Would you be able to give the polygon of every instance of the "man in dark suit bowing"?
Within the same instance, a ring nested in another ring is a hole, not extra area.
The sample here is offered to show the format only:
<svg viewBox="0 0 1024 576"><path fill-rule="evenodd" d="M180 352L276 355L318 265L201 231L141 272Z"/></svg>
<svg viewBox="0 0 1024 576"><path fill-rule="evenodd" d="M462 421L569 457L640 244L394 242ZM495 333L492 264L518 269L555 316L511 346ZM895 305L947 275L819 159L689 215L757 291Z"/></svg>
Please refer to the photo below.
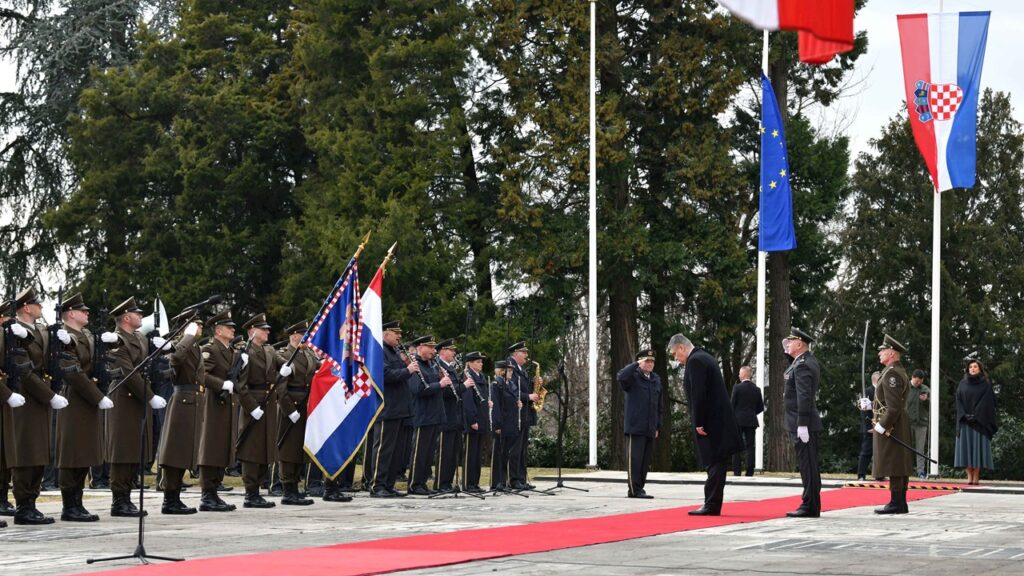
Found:
<svg viewBox="0 0 1024 576"><path fill-rule="evenodd" d="M689 339L681 334L676 334L670 338L667 349L676 361L685 366L683 384L689 406L689 411L699 464L706 469L708 475L705 485L705 502L701 508L690 511L690 515L705 516L718 516L721 512L726 475L732 455L743 450L743 446L721 370L716 360L707 352L694 346Z"/></svg>

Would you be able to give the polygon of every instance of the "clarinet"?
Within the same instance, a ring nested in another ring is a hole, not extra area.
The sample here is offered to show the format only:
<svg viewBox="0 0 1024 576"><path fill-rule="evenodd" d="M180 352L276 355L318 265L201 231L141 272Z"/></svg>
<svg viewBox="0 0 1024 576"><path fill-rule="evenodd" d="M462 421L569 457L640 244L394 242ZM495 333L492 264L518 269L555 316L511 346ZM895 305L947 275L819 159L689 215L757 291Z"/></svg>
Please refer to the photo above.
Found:
<svg viewBox="0 0 1024 576"><path fill-rule="evenodd" d="M399 351L406 356L407 359L410 359L418 362L419 360L418 355L410 354L406 346L400 343L398 346ZM423 384L424 390L429 389L429 385L426 381L421 371L418 371L417 374L422 384Z"/></svg>

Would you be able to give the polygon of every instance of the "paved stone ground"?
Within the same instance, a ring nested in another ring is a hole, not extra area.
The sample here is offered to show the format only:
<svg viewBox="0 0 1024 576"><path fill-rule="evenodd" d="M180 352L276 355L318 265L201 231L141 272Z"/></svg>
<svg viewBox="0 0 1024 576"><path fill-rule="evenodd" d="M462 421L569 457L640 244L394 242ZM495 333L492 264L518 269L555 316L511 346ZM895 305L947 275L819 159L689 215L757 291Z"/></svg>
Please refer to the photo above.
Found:
<svg viewBox="0 0 1024 576"><path fill-rule="evenodd" d="M885 518L873 515L868 507L827 513L818 520L783 519L664 535L630 541L414 571L418 574L542 574L633 575L745 573L796 574L933 575L1024 574L1024 489L1010 487L998 493L977 492L954 494L910 504L912 514ZM701 475L688 474L653 475L648 491L657 497L653 500L624 499L623 474L603 472L592 475L565 479L567 485L589 489L587 493L565 490L554 496L435 499L410 498L382 501L359 495L352 503L289 507L176 517L156 514L147 519L146 549L153 554L194 558L321 545L402 535L496 526L699 504L702 498ZM136 565L134 561L86 565L86 557L132 553L137 535L135 520L109 518L107 494L88 495L86 505L101 516L101 522L83 525L58 522L45 528L11 526L0 530L0 575L72 573ZM799 482L789 478L729 478L726 501L755 500L798 494ZM59 515L59 501L40 505L46 513ZM198 505L198 493L190 491L182 496L187 503ZM147 499L147 506L158 507L159 495ZM241 506L240 493L225 498ZM534 479L541 488L553 483Z"/></svg>

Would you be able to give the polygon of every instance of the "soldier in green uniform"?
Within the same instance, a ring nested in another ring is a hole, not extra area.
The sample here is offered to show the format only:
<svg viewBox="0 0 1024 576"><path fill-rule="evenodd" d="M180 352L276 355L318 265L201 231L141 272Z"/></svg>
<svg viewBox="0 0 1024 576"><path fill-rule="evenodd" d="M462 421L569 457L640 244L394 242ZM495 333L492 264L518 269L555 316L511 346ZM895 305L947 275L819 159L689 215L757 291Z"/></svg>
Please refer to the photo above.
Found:
<svg viewBox="0 0 1024 576"><path fill-rule="evenodd" d="M113 402L97 385L93 355L95 344L93 335L85 328L89 320L89 310L80 293L75 293L61 304L63 323L73 342L65 347L72 359L64 365L64 395L68 398L69 407L57 413L57 452L56 457L63 503L61 521L88 522L96 521L100 518L84 508L82 499L86 477L91 466L103 464L103 411L113 408Z"/></svg>
<svg viewBox="0 0 1024 576"><path fill-rule="evenodd" d="M229 378L229 372L235 360L235 354L242 354L232 349L231 342L234 337L236 325L231 318L230 310L224 310L207 320L206 325L213 328L214 335L211 341L201 348L204 367L204 398L198 461L202 494L199 511L227 512L235 510L235 505L224 502L219 496L217 490L224 478L225 469L235 462L233 434L232 398L236 383Z"/></svg>
<svg viewBox="0 0 1024 576"><path fill-rule="evenodd" d="M880 363L885 366L882 372L875 392L874 409L875 413L873 447L874 456L873 473L875 477L889 477L891 498L885 507L874 510L879 514L902 514L908 512L906 494L913 463L913 454L905 447L892 440L889 436L898 438L906 443L910 442L910 420L906 412L906 398L910 390L909 378L900 363L901 355L908 351L904 346L886 333L878 354Z"/></svg>
<svg viewBox="0 0 1024 576"><path fill-rule="evenodd" d="M278 465L284 492L281 502L284 505L310 505L313 501L300 495L298 488L299 478L307 461L304 449L304 437L306 421L307 401L312 380L320 365L319 360L301 340L308 327L308 323L303 321L286 328L290 344L286 348L278 353L278 359L282 365L295 354L291 366L292 372L286 381L286 385L278 386L275 392L279 409L278 424L280 445L278 449Z"/></svg>
<svg viewBox="0 0 1024 576"><path fill-rule="evenodd" d="M8 324L12 331L12 335L15 340L28 336L28 332L8 315L12 302L8 300L0 306L0 323L4 328L0 333L0 360L5 361L0 366L0 516L14 516L15 508L8 500L8 488L11 478L11 469L8 464L13 460L14 446L13 410L22 406L26 403L25 397L9 386L19 387L15 383L23 373L31 369L24 349L18 348L16 343L12 345L12 351L7 349L5 343ZM14 354L12 365L17 373L9 381L7 372L7 353ZM6 522L0 521L0 527L6 527Z"/></svg>

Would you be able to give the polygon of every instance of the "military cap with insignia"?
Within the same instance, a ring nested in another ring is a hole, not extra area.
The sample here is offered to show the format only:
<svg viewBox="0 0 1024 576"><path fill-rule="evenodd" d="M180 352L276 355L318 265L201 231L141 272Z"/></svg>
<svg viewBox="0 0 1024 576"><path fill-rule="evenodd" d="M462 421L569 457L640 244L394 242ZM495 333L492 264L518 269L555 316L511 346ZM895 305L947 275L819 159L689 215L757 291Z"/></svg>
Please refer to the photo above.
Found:
<svg viewBox="0 0 1024 576"><path fill-rule="evenodd" d="M466 354L463 358L464 362L467 362L475 360L482 360L487 357L481 352L477 351L473 351Z"/></svg>
<svg viewBox="0 0 1024 576"><path fill-rule="evenodd" d="M272 327L267 323L264 312L255 315L243 324L242 329L247 330L251 328L269 329Z"/></svg>
<svg viewBox="0 0 1024 576"><path fill-rule="evenodd" d="M457 347L455 343L454 339L448 338L450 339L445 339L436 344L436 348L438 351L446 349L450 349L457 350Z"/></svg>
<svg viewBox="0 0 1024 576"><path fill-rule="evenodd" d="M402 331L400 327L400 321L395 320L382 324L382 331L390 331L394 332L401 333Z"/></svg>
<svg viewBox="0 0 1024 576"><path fill-rule="evenodd" d="M66 311L70 310L89 311L89 307L85 304L81 293L76 293L64 299L61 305L62 310Z"/></svg>
<svg viewBox="0 0 1024 576"><path fill-rule="evenodd" d="M33 287L28 287L20 292L15 298L16 304L16 308L20 308L23 306L30 304L40 304L37 294Z"/></svg>
<svg viewBox="0 0 1024 576"><path fill-rule="evenodd" d="M500 370L507 369L508 367L508 362L505 360L499 360L495 362L494 366L496 370Z"/></svg>
<svg viewBox="0 0 1024 576"><path fill-rule="evenodd" d="M110 313L112 317L117 317L127 313L143 313L143 309L139 308L134 297L129 297L129 298L114 308Z"/></svg>
<svg viewBox="0 0 1024 576"><path fill-rule="evenodd" d="M418 346L423 345L432 346L436 346L437 342L434 342L432 335L426 335L415 339L410 342L410 346Z"/></svg>
<svg viewBox="0 0 1024 576"><path fill-rule="evenodd" d="M637 361L650 359L651 360L655 360L655 351L650 348L643 348L636 354L635 358Z"/></svg>
<svg viewBox="0 0 1024 576"><path fill-rule="evenodd" d="M236 327L237 325L232 319L230 309L226 309L210 318L206 322L206 326L225 326Z"/></svg>
<svg viewBox="0 0 1024 576"><path fill-rule="evenodd" d="M881 350L891 349L896 351L900 353L907 353L907 348L902 344L889 335L885 333L882 345L880 345L878 349Z"/></svg>
<svg viewBox="0 0 1024 576"><path fill-rule="evenodd" d="M289 335L297 333L301 333L303 334L307 331L308 327L308 321L303 320L290 326L286 328L286 333Z"/></svg>
<svg viewBox="0 0 1024 576"><path fill-rule="evenodd" d="M507 347L507 350L510 354L520 350L524 351L528 351L527 345L525 341L519 341Z"/></svg>
<svg viewBox="0 0 1024 576"><path fill-rule="evenodd" d="M808 344L814 343L815 338L810 335L806 332L796 327L792 327L789 334L784 340L800 340Z"/></svg>

